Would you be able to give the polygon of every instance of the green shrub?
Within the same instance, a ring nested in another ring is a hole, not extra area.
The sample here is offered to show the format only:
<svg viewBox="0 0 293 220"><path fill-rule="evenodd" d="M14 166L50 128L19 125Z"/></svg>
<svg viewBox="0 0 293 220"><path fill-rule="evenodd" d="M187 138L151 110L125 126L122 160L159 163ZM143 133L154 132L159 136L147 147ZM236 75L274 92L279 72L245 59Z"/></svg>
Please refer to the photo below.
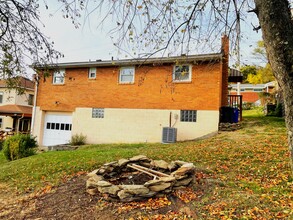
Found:
<svg viewBox="0 0 293 220"><path fill-rule="evenodd" d="M18 134L8 138L4 141L3 148L3 152L6 159L10 161L15 160L33 155L36 153L37 142L36 142L35 138L31 137L30 135Z"/></svg>
<svg viewBox="0 0 293 220"><path fill-rule="evenodd" d="M254 106L255 108L255 104L251 102L244 102L242 108L244 110L251 110Z"/></svg>
<svg viewBox="0 0 293 220"><path fill-rule="evenodd" d="M71 141L70 144L73 145L77 146L78 145L84 145L86 142L86 136L81 133L80 134L76 134L71 137Z"/></svg>

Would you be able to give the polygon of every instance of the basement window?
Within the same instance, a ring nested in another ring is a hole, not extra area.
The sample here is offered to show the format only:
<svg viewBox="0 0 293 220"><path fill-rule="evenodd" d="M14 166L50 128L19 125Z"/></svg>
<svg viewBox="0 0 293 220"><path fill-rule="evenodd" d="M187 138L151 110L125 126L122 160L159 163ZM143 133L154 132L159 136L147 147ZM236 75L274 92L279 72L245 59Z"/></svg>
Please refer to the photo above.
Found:
<svg viewBox="0 0 293 220"><path fill-rule="evenodd" d="M92 111L92 118L104 118L104 108L93 108Z"/></svg>
<svg viewBox="0 0 293 220"><path fill-rule="evenodd" d="M191 80L191 65L175 65L173 69L173 81L176 82L190 82Z"/></svg>
<svg viewBox="0 0 293 220"><path fill-rule="evenodd" d="M183 122L196 122L197 118L197 110L181 110L180 113L180 121Z"/></svg>

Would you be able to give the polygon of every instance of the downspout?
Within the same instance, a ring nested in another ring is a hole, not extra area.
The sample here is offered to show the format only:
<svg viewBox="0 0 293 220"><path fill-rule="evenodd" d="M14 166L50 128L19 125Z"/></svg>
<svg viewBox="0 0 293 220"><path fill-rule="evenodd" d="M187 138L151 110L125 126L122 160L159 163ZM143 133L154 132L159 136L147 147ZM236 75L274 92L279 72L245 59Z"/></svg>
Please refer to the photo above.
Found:
<svg viewBox="0 0 293 220"><path fill-rule="evenodd" d="M16 132L19 133L19 127L21 119L25 118L24 117L24 114L21 114L23 115L19 118L18 119L17 123Z"/></svg>
<svg viewBox="0 0 293 220"><path fill-rule="evenodd" d="M35 79L35 86L34 97L33 108L32 115L31 130L31 135L35 134L34 133L35 116L36 112L36 105L38 90L38 75L36 75L34 81Z"/></svg>

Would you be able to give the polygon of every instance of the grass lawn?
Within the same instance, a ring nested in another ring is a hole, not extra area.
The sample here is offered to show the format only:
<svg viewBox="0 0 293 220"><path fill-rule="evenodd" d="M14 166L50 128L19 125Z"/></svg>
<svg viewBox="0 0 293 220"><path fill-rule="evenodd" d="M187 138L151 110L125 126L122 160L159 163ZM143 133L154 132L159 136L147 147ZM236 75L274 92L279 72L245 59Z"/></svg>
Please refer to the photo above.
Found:
<svg viewBox="0 0 293 220"><path fill-rule="evenodd" d="M93 170L103 163L142 154L154 159L163 159L167 161L180 160L193 162L195 166L209 171L208 175L224 184L216 187L205 193L200 200L193 203L194 207L201 214L201 218L210 219L289 219L293 209L292 198L292 180L287 143L285 124L283 119L274 117L264 117L260 110L244 111L242 129L234 132L222 132L216 136L205 140L184 142L173 144L125 144L95 145L85 146L75 151L63 151L47 152L8 163L0 151L0 183L11 189L15 189L21 192L32 192L43 188L49 185L57 185L75 175Z"/></svg>

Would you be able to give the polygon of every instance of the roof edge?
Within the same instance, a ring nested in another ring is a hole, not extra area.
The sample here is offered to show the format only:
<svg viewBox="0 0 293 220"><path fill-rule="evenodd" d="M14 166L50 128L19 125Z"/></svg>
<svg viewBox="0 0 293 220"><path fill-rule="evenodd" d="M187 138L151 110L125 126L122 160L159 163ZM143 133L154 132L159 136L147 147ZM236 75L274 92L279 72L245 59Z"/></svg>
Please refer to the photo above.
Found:
<svg viewBox="0 0 293 220"><path fill-rule="evenodd" d="M42 69L46 67L46 68L50 69L65 68L88 67L103 67L118 66L137 65L158 64L184 62L197 62L220 61L222 58L222 53L214 53L212 54L189 55L183 56L166 57L146 58L127 59L121 60L98 60L94 61L76 62L70 62L62 63L50 64L46 66L42 65L34 64L31 66L36 69Z"/></svg>

